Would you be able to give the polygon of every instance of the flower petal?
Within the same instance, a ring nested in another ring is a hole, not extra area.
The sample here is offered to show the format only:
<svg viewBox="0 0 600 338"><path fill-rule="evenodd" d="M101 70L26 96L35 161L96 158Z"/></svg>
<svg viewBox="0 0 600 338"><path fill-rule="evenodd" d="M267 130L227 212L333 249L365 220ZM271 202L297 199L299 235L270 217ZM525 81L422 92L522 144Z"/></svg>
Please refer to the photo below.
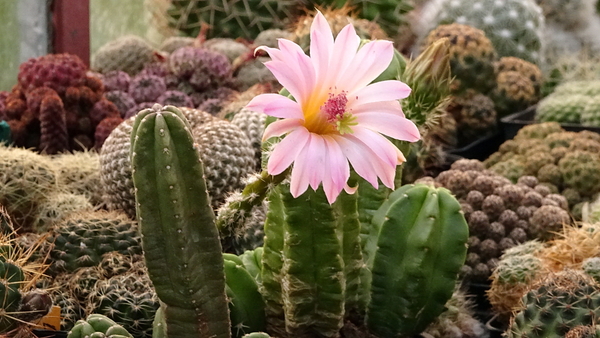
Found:
<svg viewBox="0 0 600 338"><path fill-rule="evenodd" d="M352 93L370 83L388 67L393 57L394 52L394 48L391 41L376 40L368 43L359 49L348 68L352 70L345 73L339 80L339 84L344 86L342 89Z"/></svg>
<svg viewBox="0 0 600 338"><path fill-rule="evenodd" d="M294 96L298 102L305 102L315 86L315 72L313 64L310 58L304 52L300 46L290 40L280 39L278 41L280 49L286 57L284 61L298 76L295 82L298 83L300 91L299 96Z"/></svg>
<svg viewBox="0 0 600 338"><path fill-rule="evenodd" d="M311 144L315 135L308 132L308 138L307 142L301 150L296 157L292 170L290 181L290 191L293 197L295 198L305 192L308 187L311 176L311 170L312 163L309 162L310 156L310 152Z"/></svg>
<svg viewBox="0 0 600 338"><path fill-rule="evenodd" d="M290 66L290 61L273 61L264 62L265 66L270 70L281 85L286 88L299 104L301 104L308 94L305 91L306 86L304 82L304 76L302 75L302 71L295 67Z"/></svg>
<svg viewBox="0 0 600 338"><path fill-rule="evenodd" d="M370 129L371 130L386 135L395 139L412 142L416 142L421 138L420 133L416 125L410 120L402 116L396 114L382 113L376 111L374 112L368 112L354 115L358 124L358 126Z"/></svg>
<svg viewBox="0 0 600 338"><path fill-rule="evenodd" d="M411 91L410 87L401 81L391 80L382 81L373 83L354 92L348 94L349 105L360 105L368 103L397 100L405 98L409 95Z"/></svg>
<svg viewBox="0 0 600 338"><path fill-rule="evenodd" d="M267 170L269 174L274 175L280 174L282 172L287 168L295 161L299 154L305 146L309 139L309 132L303 128L297 128L285 137L277 144L275 146L269 158L267 165Z"/></svg>
<svg viewBox="0 0 600 338"><path fill-rule="evenodd" d="M300 106L298 103L282 95L271 93L261 94L253 98L246 106L247 109L257 112L261 112L273 117L303 119L304 116Z"/></svg>
<svg viewBox="0 0 600 338"><path fill-rule="evenodd" d="M318 82L322 82L329 66L334 44L334 38L330 26L321 12L317 12L313 20L311 27L310 54L311 59L313 63Z"/></svg>
<svg viewBox="0 0 600 338"><path fill-rule="evenodd" d="M396 147L390 141L380 134L376 132L362 127L355 127L350 137L358 139L372 152L382 161L389 166L394 167L399 164L397 160Z"/></svg>
<svg viewBox="0 0 600 338"><path fill-rule="evenodd" d="M279 120L271 123L266 127L261 141L265 141L272 137L277 137L294 130L303 125L301 119L282 119L284 120ZM304 127L300 129L305 129Z"/></svg>
<svg viewBox="0 0 600 338"><path fill-rule="evenodd" d="M376 143L363 137L363 139L354 136L354 134L349 134L342 136L336 137L336 140L340 145L344 153L357 173L376 188L378 187L377 177L379 177L384 185L393 188L394 182L396 164L399 163L394 145L383 137L375 133L374 134L381 137L382 141L387 141L389 149L384 150ZM390 165L390 161L385 158L390 158L389 154L385 155L378 153L380 151L387 153L391 152L394 159L393 165Z"/></svg>
<svg viewBox="0 0 600 338"><path fill-rule="evenodd" d="M357 34L352 24L348 24L340 31L335 40L331 58L330 59L330 63L327 72L327 81L325 81L325 88L334 87L340 77L347 72L353 58L347 56L349 55L355 55L360 45L360 38Z"/></svg>
<svg viewBox="0 0 600 338"><path fill-rule="evenodd" d="M339 145L331 136L323 136L327 150L327 157L328 163L324 166L323 187L325 193L330 204L334 202L339 194L347 185L350 174L350 170L348 162Z"/></svg>
<svg viewBox="0 0 600 338"><path fill-rule="evenodd" d="M370 183L376 188L378 187L378 182L377 175L370 161L369 155L363 152L364 148L360 144L358 145L346 136L341 136L335 135L333 137L336 143L338 143L343 154L348 160L358 175L362 177Z"/></svg>
<svg viewBox="0 0 600 338"><path fill-rule="evenodd" d="M356 115L373 112L379 112L404 116L400 102L397 99L392 101L374 102L366 103L358 105L354 104L348 107L349 112Z"/></svg>

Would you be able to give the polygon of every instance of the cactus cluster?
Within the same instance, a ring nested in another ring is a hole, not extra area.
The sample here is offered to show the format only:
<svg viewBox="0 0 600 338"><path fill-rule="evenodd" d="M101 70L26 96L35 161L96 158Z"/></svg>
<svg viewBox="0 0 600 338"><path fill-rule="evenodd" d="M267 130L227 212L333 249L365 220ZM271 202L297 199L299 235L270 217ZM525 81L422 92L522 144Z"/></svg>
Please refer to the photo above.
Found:
<svg viewBox="0 0 600 338"><path fill-rule="evenodd" d="M51 154L84 148L89 149L95 145L99 147L103 139L100 134L105 134L107 127L115 126L104 120L120 118L117 108L111 103L103 98L104 88L101 80L87 73L87 68L76 55L66 54L50 54L28 60L20 66L17 84L3 101L4 110L0 115L5 116L4 120L10 125L12 142L17 145L38 150Z"/></svg>
<svg viewBox="0 0 600 338"><path fill-rule="evenodd" d="M586 273L593 278L598 278L597 269L597 257L600 253L600 249L598 245L600 238L600 232L597 224L587 223L565 226L561 231L557 232L557 237L551 241L543 243L538 241L529 241L508 250L504 253L491 277L491 286L488 292L488 297L495 312L504 317L508 317L518 304L518 300L540 280L545 278L549 273L555 273L570 269Z"/></svg>
<svg viewBox="0 0 600 338"><path fill-rule="evenodd" d="M444 37L449 41L449 61L453 79L450 84L451 95L447 105L444 109L447 113L438 126L434 126L432 130L446 148L454 148L464 146L477 139L496 132L497 120L503 116L526 108L539 100L541 83L541 71L536 65L516 57L503 57L498 59L495 48L482 30L459 23L438 26L429 33L420 48L428 48Z"/></svg>
<svg viewBox="0 0 600 338"><path fill-rule="evenodd" d="M596 133L588 131L574 132L564 131L557 122L549 122L531 125L521 128L514 139L504 142L496 153L492 154L485 162L486 167L490 170L506 177L515 182L523 175L529 175L534 176L552 192L562 194L567 200L570 210L576 217L580 218L582 203L589 200L593 195L600 191L600 158L597 153L600 148L600 136Z"/></svg>
<svg viewBox="0 0 600 338"><path fill-rule="evenodd" d="M600 103L598 99L600 92L600 81L595 81L575 81L565 82L555 88L553 92L540 101L537 107L535 117L537 121L544 122L548 122L552 121L561 123L580 124L585 126L600 127Z"/></svg>
<svg viewBox="0 0 600 338"><path fill-rule="evenodd" d="M439 25L455 23L469 25L483 30L500 56L514 56L539 65L543 64L544 58L544 38L545 20L541 9L534 0L516 0L502 1L488 0L472 1L437 0L429 2L421 11L419 19L415 26L416 30L421 37L425 36L429 31Z"/></svg>
<svg viewBox="0 0 600 338"><path fill-rule="evenodd" d="M482 282L487 280L497 263L498 259L505 250L531 239L548 239L566 223L570 221L567 201L563 196L552 193L534 177L522 176L516 185L506 178L485 169L484 164L476 160L460 160L453 163L450 170L442 172L434 179L427 177L417 180L434 184L449 189L461 203L470 228L469 249L466 262L461 274L468 280Z"/></svg>

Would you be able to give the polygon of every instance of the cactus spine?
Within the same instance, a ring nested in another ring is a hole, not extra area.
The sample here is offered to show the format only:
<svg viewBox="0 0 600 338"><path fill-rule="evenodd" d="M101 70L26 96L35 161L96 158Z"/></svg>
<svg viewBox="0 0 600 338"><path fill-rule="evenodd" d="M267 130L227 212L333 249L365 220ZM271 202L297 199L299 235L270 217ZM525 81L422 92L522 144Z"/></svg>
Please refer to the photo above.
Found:
<svg viewBox="0 0 600 338"><path fill-rule="evenodd" d="M135 188L137 214L140 222L147 268L157 293L162 303L166 335L170 337L201 336L206 337L227 338L231 336L225 285L224 266L219 238L204 179L202 164L195 149L189 123L176 107L155 105L152 109L143 110L137 115L132 134L132 156L133 180Z"/></svg>

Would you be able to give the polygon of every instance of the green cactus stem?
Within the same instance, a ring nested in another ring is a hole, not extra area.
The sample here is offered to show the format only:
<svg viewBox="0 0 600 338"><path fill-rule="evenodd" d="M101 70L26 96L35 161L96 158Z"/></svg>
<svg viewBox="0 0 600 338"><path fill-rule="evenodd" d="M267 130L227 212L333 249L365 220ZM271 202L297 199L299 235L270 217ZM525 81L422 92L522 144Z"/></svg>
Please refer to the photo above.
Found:
<svg viewBox="0 0 600 338"><path fill-rule="evenodd" d="M342 254L342 241L338 236L337 222L332 207L328 202L322 188L316 191L309 189L295 199L287 189L282 195L286 215L284 227L285 233L283 251L282 284L282 293L285 313L286 331L291 335L297 337L337 337L343 323L345 304L344 290L345 286L344 265Z"/></svg>
<svg viewBox="0 0 600 338"><path fill-rule="evenodd" d="M406 185L391 194L389 200L384 203L373 220L380 229L377 246L372 263L371 299L369 304L366 321L369 331L379 337L409 336L417 334L426 328L429 323L443 311L446 301L452 296L458 273L466 258L468 227L459 203L448 190L424 185Z"/></svg>
<svg viewBox="0 0 600 338"><path fill-rule="evenodd" d="M262 286L261 290L266 306L265 311L268 331L274 333L279 333L283 336L285 333L285 318L283 310L283 304L281 282L281 272L283 265L283 261L282 254L284 242L284 213L281 193L282 187L278 186L269 193L269 207L264 227L265 234L262 258L262 267L260 275L262 282Z"/></svg>
<svg viewBox="0 0 600 338"><path fill-rule="evenodd" d="M231 336L225 285L224 266L219 237L204 180L203 167L195 148L189 124L177 108L170 106L162 107L157 104L153 108L144 110L137 115L132 134L132 165L138 218L141 228L146 264L157 294L161 301L168 338L192 336L226 338Z"/></svg>
<svg viewBox="0 0 600 338"><path fill-rule="evenodd" d="M232 259L224 254L224 264L226 280L226 292L229 299L229 306L232 329L232 336L236 338L240 338L246 333L265 330L266 324L264 305L264 301L259 291L255 280L245 268L240 258L234 255L238 259Z"/></svg>

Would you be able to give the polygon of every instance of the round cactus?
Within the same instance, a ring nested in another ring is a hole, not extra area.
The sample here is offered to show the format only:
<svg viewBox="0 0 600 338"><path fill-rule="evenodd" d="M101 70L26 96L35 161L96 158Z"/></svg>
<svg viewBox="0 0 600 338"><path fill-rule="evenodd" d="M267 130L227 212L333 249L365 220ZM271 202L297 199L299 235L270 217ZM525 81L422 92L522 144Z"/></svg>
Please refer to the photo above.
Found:
<svg viewBox="0 0 600 338"><path fill-rule="evenodd" d="M163 78L155 75L145 74L139 74L133 78L130 84L128 92L131 96L137 103L148 102L156 102L158 97L164 94L167 90L166 84Z"/></svg>
<svg viewBox="0 0 600 338"><path fill-rule="evenodd" d="M101 73L105 74L111 71L120 70L132 75L136 74L143 69L143 67L154 59L154 49L143 39L134 35L128 35L117 38L100 47L92 57L91 68Z"/></svg>
<svg viewBox="0 0 600 338"><path fill-rule="evenodd" d="M429 33L424 42L423 46L427 47L439 39L444 37L448 38L451 44L449 53L451 70L452 74L455 78L451 85L452 91L457 92L470 88L485 94L495 87L494 74L494 62L496 58L496 52L490 41L482 30L469 26L457 23L454 24L440 25Z"/></svg>
<svg viewBox="0 0 600 338"><path fill-rule="evenodd" d="M510 0L506 1L488 0L470 1L438 0L431 2L423 9L417 30L424 31L423 35L437 25L455 23L469 25L482 30L492 43L499 56L515 56L538 65L543 62L544 50L544 38L545 20L541 9L534 0Z"/></svg>
<svg viewBox="0 0 600 338"><path fill-rule="evenodd" d="M136 222L129 220L123 213L100 211L91 211L73 214L60 222L56 223L52 231L52 235L47 238L48 243L52 243L52 249L50 253L50 258L52 262L51 271L58 272L64 271L71 272L81 267L97 266L103 254L114 251L129 255L141 255L141 245Z"/></svg>
<svg viewBox="0 0 600 338"><path fill-rule="evenodd" d="M38 58L33 58L20 65L19 69L18 80L20 86L25 90L31 90L36 88L45 86L51 88L62 95L68 87L83 85L86 74L87 68L81 59L75 55L64 53L62 54L51 54L42 56Z"/></svg>
<svg viewBox="0 0 600 338"><path fill-rule="evenodd" d="M590 99L588 96L581 94L577 94L569 96L564 96L552 95L547 97L540 101L537 107L535 119L541 122L546 122L555 121L561 123L568 123L579 124L581 119L581 115Z"/></svg>

